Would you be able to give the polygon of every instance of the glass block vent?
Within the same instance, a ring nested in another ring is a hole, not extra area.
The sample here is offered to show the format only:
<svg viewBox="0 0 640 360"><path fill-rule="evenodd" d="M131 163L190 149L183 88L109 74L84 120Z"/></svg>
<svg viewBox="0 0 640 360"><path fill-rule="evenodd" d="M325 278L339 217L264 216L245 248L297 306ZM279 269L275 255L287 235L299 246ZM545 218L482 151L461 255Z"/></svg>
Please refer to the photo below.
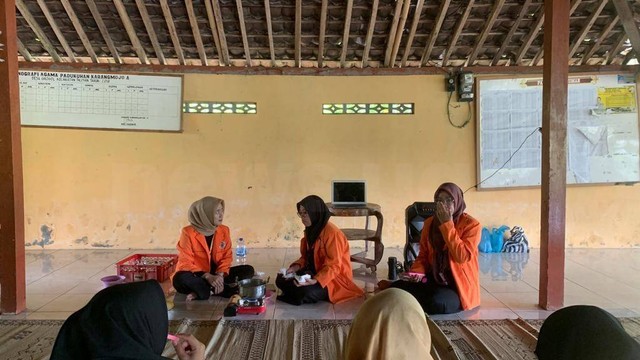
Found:
<svg viewBox="0 0 640 360"><path fill-rule="evenodd" d="M361 114L365 115L370 114L401 115L414 114L414 103L344 103L342 104L323 104L322 114L331 115L356 114Z"/></svg>
<svg viewBox="0 0 640 360"><path fill-rule="evenodd" d="M183 113L226 114L257 114L257 104L252 102L183 102Z"/></svg>

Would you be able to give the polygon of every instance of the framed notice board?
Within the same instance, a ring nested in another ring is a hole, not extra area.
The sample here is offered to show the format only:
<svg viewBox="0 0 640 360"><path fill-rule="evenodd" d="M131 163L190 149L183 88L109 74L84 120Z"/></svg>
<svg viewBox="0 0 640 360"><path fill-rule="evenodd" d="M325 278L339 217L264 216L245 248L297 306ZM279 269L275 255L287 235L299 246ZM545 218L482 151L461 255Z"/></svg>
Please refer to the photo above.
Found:
<svg viewBox="0 0 640 360"><path fill-rule="evenodd" d="M569 78L567 140L567 184L598 184L640 182L640 169L637 98L637 87L633 75L584 75ZM478 173L478 182L485 180L478 188L495 188L539 186L541 182L541 132L536 130L542 124L542 78L510 78L506 79L478 79Z"/></svg>
<svg viewBox="0 0 640 360"><path fill-rule="evenodd" d="M182 99L182 76L150 76L144 75L83 73L19 70L21 115L21 125L33 126L159 131L181 131Z"/></svg>

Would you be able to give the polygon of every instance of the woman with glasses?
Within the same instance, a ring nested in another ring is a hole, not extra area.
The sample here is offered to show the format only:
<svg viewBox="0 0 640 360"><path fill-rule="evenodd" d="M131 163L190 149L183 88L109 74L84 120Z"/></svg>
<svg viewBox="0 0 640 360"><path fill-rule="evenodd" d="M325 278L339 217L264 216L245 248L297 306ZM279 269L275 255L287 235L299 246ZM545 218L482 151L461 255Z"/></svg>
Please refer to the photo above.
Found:
<svg viewBox="0 0 640 360"><path fill-rule="evenodd" d="M249 265L242 265L231 267L233 256L229 228L222 224L225 209L224 200L208 196L193 203L190 207L188 215L189 225L183 228L177 245L178 253L178 262L176 266L176 272L173 276L173 287L180 293L187 294L187 301L208 299L211 294L229 297L237 291L237 287L231 287L230 283L235 283L236 279L240 280L250 278L254 275L254 268Z"/></svg>
<svg viewBox="0 0 640 360"><path fill-rule="evenodd" d="M304 236L301 241L300 248L301 257L290 265L286 272L286 277L279 273L275 283L282 291L282 295L278 296L279 300L295 305L300 305L304 303L314 303L318 301L329 301L333 303L337 303L364 295L363 291L353 281L349 247L346 237L340 229L329 221L331 215L324 201L316 195L309 195L297 203L297 213L305 227ZM302 275L309 275L310 278L300 282ZM296 274L299 278L291 277Z"/></svg>
<svg viewBox="0 0 640 360"><path fill-rule="evenodd" d="M425 274L426 281L399 280L390 284L382 282L378 285L382 288L389 286L405 290L414 295L426 313L433 314L452 313L473 308L480 305L480 296L478 254L478 246L481 236L481 226L479 222L464 212L466 207L462 190L454 183L443 183L436 191L434 197L436 204L436 214L426 219L421 234L419 255L412 266L410 272L421 274Z"/></svg>

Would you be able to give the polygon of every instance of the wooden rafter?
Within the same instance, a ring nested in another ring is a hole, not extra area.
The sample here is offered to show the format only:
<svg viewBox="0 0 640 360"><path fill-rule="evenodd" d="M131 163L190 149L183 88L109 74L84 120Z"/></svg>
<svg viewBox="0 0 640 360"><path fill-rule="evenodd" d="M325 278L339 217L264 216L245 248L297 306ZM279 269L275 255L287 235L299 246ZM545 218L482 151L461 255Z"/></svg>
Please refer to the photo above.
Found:
<svg viewBox="0 0 640 360"><path fill-rule="evenodd" d="M144 0L136 0L136 4L139 11L144 24L148 35L154 49L157 58L160 64L166 65L166 60L164 54L160 45L152 22L147 10Z"/></svg>
<svg viewBox="0 0 640 360"><path fill-rule="evenodd" d="M612 0L625 31L631 43L633 50L640 51L640 32L634 18L634 14L627 0Z"/></svg>
<svg viewBox="0 0 640 360"><path fill-rule="evenodd" d="M398 23L401 16L402 8L405 0L397 0L394 12L394 16L389 32L387 40L387 48L386 46L384 65L387 67L389 67L391 57L391 53L395 42L395 35L398 29L397 28ZM411 1L407 0L405 1Z"/></svg>
<svg viewBox="0 0 640 360"><path fill-rule="evenodd" d="M219 38L220 48L221 54L221 58L225 60L225 64L230 65L230 60L223 23L223 20L219 2L218 0L211 0L211 4L213 9L217 31Z"/></svg>
<svg viewBox="0 0 640 360"><path fill-rule="evenodd" d="M198 19L195 14L192 0L185 0L185 3L190 24L192 32L201 61L203 66L208 66L208 62L198 23Z"/></svg>
<svg viewBox="0 0 640 360"><path fill-rule="evenodd" d="M22 0L15 0L16 6L33 31L40 41L45 50L50 54L54 61L61 62L62 60L57 52L57 51L45 33L26 6Z"/></svg>
<svg viewBox="0 0 640 360"><path fill-rule="evenodd" d="M417 28L424 4L424 0L418 0L416 6L410 30L405 47L401 61L401 67L406 67L406 62L411 51L411 48Z"/></svg>
<svg viewBox="0 0 640 360"><path fill-rule="evenodd" d="M295 5L295 66L300 68L301 64L301 34L302 28L301 30L302 18L302 0L296 0Z"/></svg>
<svg viewBox="0 0 640 360"><path fill-rule="evenodd" d="M522 6L521 10L518 17L514 22L506 36L503 41L498 51L495 55L491 63L492 67L493 66L497 65L501 58L506 48L510 43L511 39L518 28L520 23L526 14L528 9L531 4L532 0L525 0L525 2Z"/></svg>
<svg viewBox="0 0 640 360"><path fill-rule="evenodd" d="M529 66L540 66L540 65L542 61L544 52L544 48L542 47L541 46L539 50L533 58L528 65Z"/></svg>
<svg viewBox="0 0 640 360"><path fill-rule="evenodd" d="M341 67L345 67L346 58L349 40L351 21L352 10L353 4L353 0L347 0L347 7L345 15L345 20L343 33L341 57L340 58Z"/></svg>
<svg viewBox="0 0 640 360"><path fill-rule="evenodd" d="M579 46L580 46L599 15L604 8L608 1L609 0L600 0L600 4L598 6L590 15L587 20L585 24L575 38L573 42L570 46L569 55L569 59L571 59L577 50Z"/></svg>
<svg viewBox="0 0 640 360"><path fill-rule="evenodd" d="M526 53L540 30L543 24L545 15L544 14L544 9L542 6L539 11L540 15L532 27L531 27L529 32L524 39L523 43L516 55L514 62L516 65L520 65L523 58Z"/></svg>
<svg viewBox="0 0 640 360"><path fill-rule="evenodd" d="M247 34L242 4L242 0L236 0L237 10L241 33L247 66L251 66L251 62L250 51Z"/></svg>
<svg viewBox="0 0 640 360"><path fill-rule="evenodd" d="M113 0L121 20L130 39L133 47L136 52L141 63L145 64L149 63L146 53L136 33L136 30L133 26L122 0Z"/></svg>
<svg viewBox="0 0 640 360"><path fill-rule="evenodd" d="M318 63L318 68L322 68L323 66L324 49L325 41L326 23L328 7L328 0L322 0L321 9L320 30L319 34Z"/></svg>
<svg viewBox="0 0 640 360"><path fill-rule="evenodd" d="M439 11L435 22L434 27L430 33L428 41L420 61L421 65L426 65L429 60L439 32L447 12L451 0L443 0L440 5Z"/></svg>
<svg viewBox="0 0 640 360"><path fill-rule="evenodd" d="M622 62L621 61L621 65L627 65L630 60L634 58L636 58L636 54L635 50L631 49L625 56Z"/></svg>
<svg viewBox="0 0 640 360"><path fill-rule="evenodd" d="M371 44L372 37L374 32L377 15L379 0L373 0L372 9L371 15L367 32L365 43L365 47L363 52L362 63L363 68L368 65L368 60ZM327 1L323 0L323 4Z"/></svg>
<svg viewBox="0 0 640 360"><path fill-rule="evenodd" d="M619 16L616 15L614 19L609 23L599 36L598 39L583 56L579 64L580 65L584 65L595 53L598 50L602 43L608 36L611 31L617 24L619 20Z"/></svg>
<svg viewBox="0 0 640 360"><path fill-rule="evenodd" d="M53 31L67 55L71 62L76 62L75 54L69 45L60 29L57 24L51 13L44 0L36 0L39 6Z"/></svg>
<svg viewBox="0 0 640 360"><path fill-rule="evenodd" d="M602 65L604 65L611 64L614 59L618 56L618 53L623 44L625 43L628 38L627 34L625 33L621 33L614 44L614 45L609 52L608 56L607 57L604 61Z"/></svg>
<svg viewBox="0 0 640 360"><path fill-rule="evenodd" d="M468 56L466 64L469 65L473 65L477 56L479 49L483 46L490 31L504 4L505 0L498 0L495 2L489 17L482 31L479 36L476 40L476 44L469 56Z"/></svg>
<svg viewBox="0 0 640 360"><path fill-rule="evenodd" d="M18 48L18 52L22 55L25 60L29 62L33 62L35 60L34 59L28 50L24 45L18 37L17 42Z"/></svg>
<svg viewBox="0 0 640 360"><path fill-rule="evenodd" d="M176 56L178 60L181 65L185 65L186 63L182 49L172 15L167 0L160 0L160 3L163 14L172 42Z"/></svg>
<svg viewBox="0 0 640 360"><path fill-rule="evenodd" d="M105 42L111 53L113 58L116 63L121 64L123 59L121 59L107 28L97 7L94 0L86 0L87 5L96 23Z"/></svg>
<svg viewBox="0 0 640 360"><path fill-rule="evenodd" d="M466 23L466 21L474 4L475 0L468 0L467 6L466 6L465 10L459 19L456 27L454 32L449 41L449 45L443 58L442 62L442 66L446 66L449 58Z"/></svg>
<svg viewBox="0 0 640 360"><path fill-rule="evenodd" d="M411 4L411 0L407 0L403 5L401 16L398 25L395 35L393 48L390 57L388 67L394 67L399 49L400 45L401 45L402 37L408 16L409 11Z"/></svg>
<svg viewBox="0 0 640 360"><path fill-rule="evenodd" d="M88 54L94 63L98 62L97 56L89 39L84 30L83 24L81 23L69 1L70 0L61 0L62 4L69 17L70 18L75 29Z"/></svg>
<svg viewBox="0 0 640 360"><path fill-rule="evenodd" d="M225 59L221 52L220 41L215 19L211 3L209 0L204 0L207 16L214 41L214 44L216 48L216 52L219 58L220 64L228 64L228 59Z"/></svg>
<svg viewBox="0 0 640 360"><path fill-rule="evenodd" d="M265 16L267 23L268 36L270 53L271 63L271 64L274 68L276 66L274 46L272 25L270 5L270 0L264 0L265 12Z"/></svg>

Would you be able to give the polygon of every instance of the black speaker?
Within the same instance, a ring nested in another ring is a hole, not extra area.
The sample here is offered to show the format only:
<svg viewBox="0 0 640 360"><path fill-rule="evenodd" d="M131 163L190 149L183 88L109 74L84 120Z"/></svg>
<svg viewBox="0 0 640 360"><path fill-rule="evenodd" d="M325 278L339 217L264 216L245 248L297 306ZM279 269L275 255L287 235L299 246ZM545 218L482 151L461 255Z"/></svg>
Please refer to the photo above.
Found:
<svg viewBox="0 0 640 360"><path fill-rule="evenodd" d="M423 231L424 220L429 217L435 215L436 209L436 202L414 202L412 205L408 206L405 210L406 242L404 252L405 268L408 269L418 256L419 250L419 245L422 229Z"/></svg>

